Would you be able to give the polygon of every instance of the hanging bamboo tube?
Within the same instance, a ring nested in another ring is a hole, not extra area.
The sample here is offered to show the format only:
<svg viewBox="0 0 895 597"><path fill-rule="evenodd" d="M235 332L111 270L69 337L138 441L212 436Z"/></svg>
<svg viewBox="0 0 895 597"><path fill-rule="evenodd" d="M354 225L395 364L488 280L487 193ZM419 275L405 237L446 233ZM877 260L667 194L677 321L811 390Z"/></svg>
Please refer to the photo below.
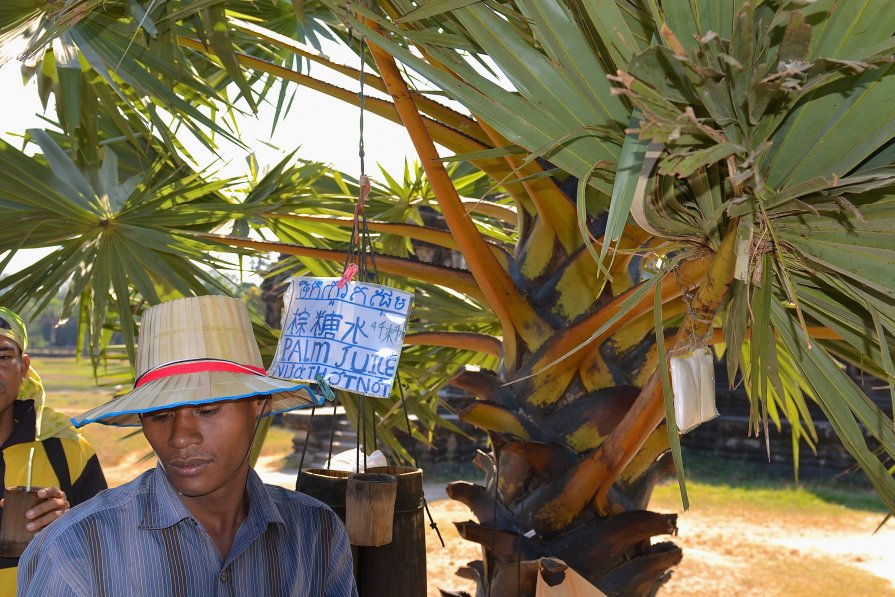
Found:
<svg viewBox="0 0 895 597"><path fill-rule="evenodd" d="M404 466L370 467L367 472L392 475L397 478L397 490L393 526L394 541L379 547L358 547L358 587L361 597L374 597L382 595L408 597L425 597L428 591L427 582L425 536L426 526L424 510L423 473L421 469Z"/></svg>
<svg viewBox="0 0 895 597"><path fill-rule="evenodd" d="M355 473L348 476L346 495L346 525L350 543L354 545L374 547L389 544L392 540L393 521L397 489L397 480L393 475L373 473Z"/></svg>

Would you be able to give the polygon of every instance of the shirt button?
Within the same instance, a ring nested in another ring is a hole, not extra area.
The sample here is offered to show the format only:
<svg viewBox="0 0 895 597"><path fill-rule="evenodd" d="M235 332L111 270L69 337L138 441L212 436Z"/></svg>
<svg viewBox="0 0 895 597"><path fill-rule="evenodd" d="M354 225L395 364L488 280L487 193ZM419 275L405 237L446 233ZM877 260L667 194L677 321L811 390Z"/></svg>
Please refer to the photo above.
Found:
<svg viewBox="0 0 895 597"><path fill-rule="evenodd" d="M219 577L221 582L225 583L229 582L230 574L228 570L225 570L221 572L220 577Z"/></svg>

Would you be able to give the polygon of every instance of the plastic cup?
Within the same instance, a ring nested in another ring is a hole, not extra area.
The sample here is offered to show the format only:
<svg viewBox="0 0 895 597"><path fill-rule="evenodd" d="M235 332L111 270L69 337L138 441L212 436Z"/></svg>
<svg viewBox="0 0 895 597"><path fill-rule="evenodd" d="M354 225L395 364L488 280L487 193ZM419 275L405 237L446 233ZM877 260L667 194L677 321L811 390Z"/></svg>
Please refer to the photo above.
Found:
<svg viewBox="0 0 895 597"><path fill-rule="evenodd" d="M24 527L30 521L26 519L25 513L43 500L36 495L40 487L33 487L28 491L22 486L5 488L4 504L0 526L0 556L11 557L17 557L21 556L28 544L35 535L37 531L29 531Z"/></svg>

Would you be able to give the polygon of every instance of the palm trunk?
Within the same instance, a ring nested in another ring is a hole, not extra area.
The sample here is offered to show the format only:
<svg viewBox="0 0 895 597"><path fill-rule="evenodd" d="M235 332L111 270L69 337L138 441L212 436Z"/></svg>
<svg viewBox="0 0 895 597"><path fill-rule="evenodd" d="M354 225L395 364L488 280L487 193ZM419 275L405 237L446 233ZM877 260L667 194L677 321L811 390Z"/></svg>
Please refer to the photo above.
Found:
<svg viewBox="0 0 895 597"><path fill-rule="evenodd" d="M608 595L653 595L669 577L671 568L681 560L682 551L671 542L652 543L652 537L676 534L676 515L646 511L655 483L672 471L661 392L655 371L642 389L631 384L630 376L616 374L613 387L582 393L575 371L579 360L568 359L555 367L566 368L570 381L546 410L532 403L532 394L512 389L517 385L489 373L464 373L453 382L480 399L462 412L462 418L488 431L494 448L489 461L478 461L486 474L485 488L463 482L450 485L449 495L471 507L479 522L458 524L462 537L480 543L484 553L480 576L492 595L532 595L537 558L559 557ZM711 263L674 341L675 345L692 336L703 337L732 277L734 225ZM593 358L593 352L600 353L612 371L636 371L650 363L653 331L635 341L632 351L598 345L585 359ZM522 362L533 360L541 355L527 353Z"/></svg>

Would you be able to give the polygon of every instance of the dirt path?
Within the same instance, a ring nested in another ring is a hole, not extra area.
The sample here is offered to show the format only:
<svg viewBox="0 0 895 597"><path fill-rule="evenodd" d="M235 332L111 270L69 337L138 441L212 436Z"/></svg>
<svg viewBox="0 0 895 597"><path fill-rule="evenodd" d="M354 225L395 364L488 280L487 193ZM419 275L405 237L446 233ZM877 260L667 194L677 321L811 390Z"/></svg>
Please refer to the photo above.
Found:
<svg viewBox="0 0 895 597"><path fill-rule="evenodd" d="M857 524L868 531L841 531L841 523L856 524L853 520L835 522L831 527L800 528L770 520L768 524L750 525L734 517L722 518L690 511L679 519L679 536L672 538L684 551L684 558L660 594L668 596L742 595L823 597L837 595L880 597L895 596L895 525L889 525L874 536L870 534L881 519L876 515L863 515ZM478 548L458 536L451 522L470 519L468 508L448 500L437 500L430 505L448 546L442 550L434 538L427 537L429 597L440 597L437 587L466 590L474 595L474 583L454 575L457 568L479 556Z"/></svg>
<svg viewBox="0 0 895 597"><path fill-rule="evenodd" d="M771 595L788 596L865 595L869 597L895 596L895 527L889 525L874 536L872 531L880 521L880 515L848 515L846 520L833 520L807 527L800 522L783 520L745 521L732 512L726 517L701 513L696 510L682 515L679 520L679 536L673 539L684 551L684 558L661 593L667 595Z"/></svg>
<svg viewBox="0 0 895 597"><path fill-rule="evenodd" d="M835 595L878 597L895 597L895 522L891 521L876 535L871 534L881 520L881 515L843 510L839 514L793 513L786 516L764 513L757 509L744 512L712 508L696 508L679 516L679 536L672 538L684 551L684 558L660 594L666 596L750 596L823 597ZM462 590L475 594L475 583L456 576L457 569L480 556L479 547L460 538L452 522L470 520L473 516L465 506L447 499L442 486L426 484L426 497L447 545L442 549L433 531L426 531L429 597L440 597L439 588ZM262 459L257 467L266 481L288 487L294 486L295 471L268 470L267 465L276 459ZM674 510L667 506L659 510Z"/></svg>

